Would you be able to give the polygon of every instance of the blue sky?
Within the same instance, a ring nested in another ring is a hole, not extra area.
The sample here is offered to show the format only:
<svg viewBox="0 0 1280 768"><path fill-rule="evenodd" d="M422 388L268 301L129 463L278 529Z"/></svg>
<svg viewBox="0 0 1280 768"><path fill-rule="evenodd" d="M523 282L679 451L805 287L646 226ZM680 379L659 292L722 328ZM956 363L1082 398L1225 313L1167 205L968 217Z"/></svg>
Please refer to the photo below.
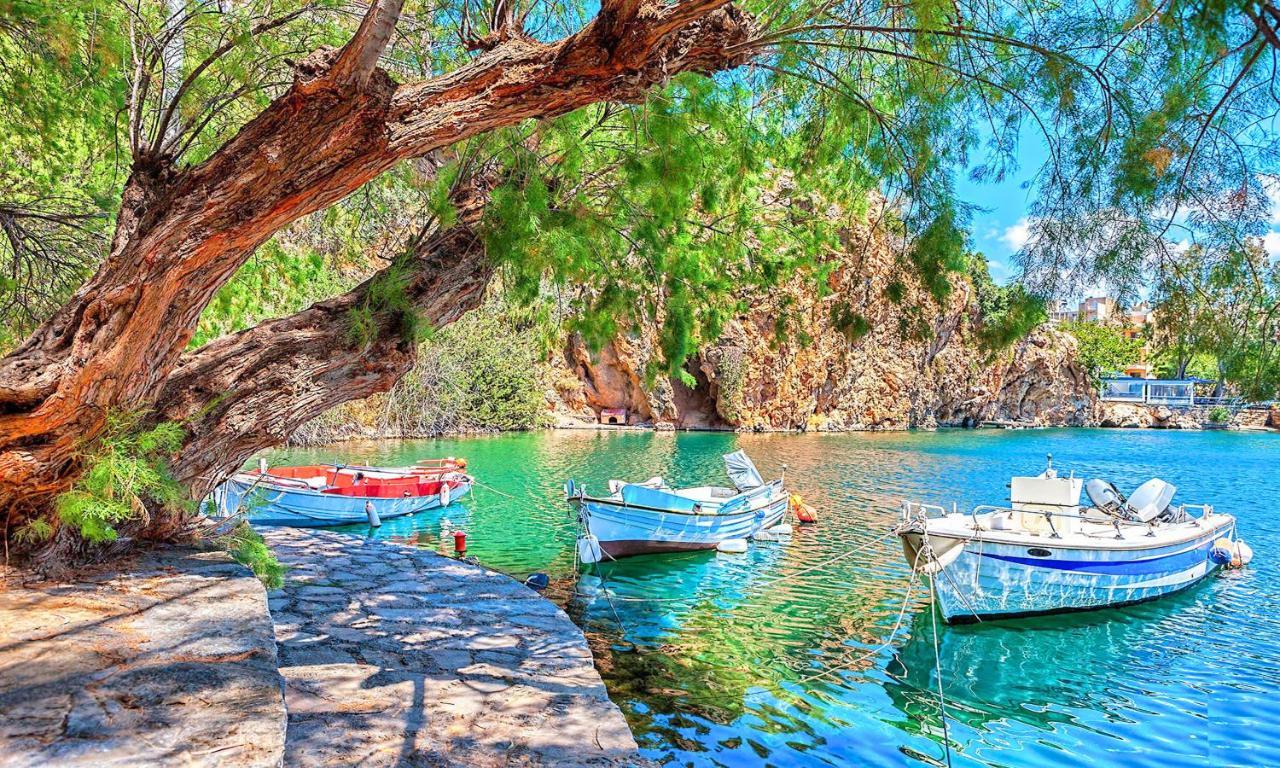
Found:
<svg viewBox="0 0 1280 768"><path fill-rule="evenodd" d="M971 225L971 245L988 258L990 273L996 282L1004 284L1018 275L1018 268L1014 256L1027 239L1027 213L1034 191L1027 186L1047 157L1047 149L1042 137L1027 128L1021 134L1017 152L1017 169L999 184L972 182L966 174L957 179L957 191L961 199L982 209L975 211ZM1271 230L1263 242L1273 258L1280 258L1280 184L1271 184Z"/></svg>
<svg viewBox="0 0 1280 768"><path fill-rule="evenodd" d="M1026 240L1026 218L1033 191L1025 186L1034 176L1047 157L1047 149L1041 136L1025 129L1020 138L1017 151L1017 169L1000 183L979 183L971 181L967 174L961 174L957 181L957 191L961 199L982 209L974 212L971 240L974 248L988 257L991 276L996 282L1004 284L1017 275L1018 269L1012 258Z"/></svg>

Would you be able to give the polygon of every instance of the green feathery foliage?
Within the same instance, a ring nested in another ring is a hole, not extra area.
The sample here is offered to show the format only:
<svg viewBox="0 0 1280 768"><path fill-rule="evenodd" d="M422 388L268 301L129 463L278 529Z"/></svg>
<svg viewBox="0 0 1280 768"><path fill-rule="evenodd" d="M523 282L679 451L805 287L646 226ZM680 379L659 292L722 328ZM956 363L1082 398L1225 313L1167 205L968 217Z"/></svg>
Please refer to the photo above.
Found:
<svg viewBox="0 0 1280 768"><path fill-rule="evenodd" d="M148 428L143 426L143 415L136 413L114 413L108 415L106 428L101 436L81 453L80 460L86 468L71 488L58 496L55 506L59 519L88 541L96 543L115 540L119 523L146 517L148 504L170 509L179 509L192 506L184 491L168 472L166 459L181 447L185 431L174 422L164 422Z"/></svg>
<svg viewBox="0 0 1280 768"><path fill-rule="evenodd" d="M986 259L980 254L970 254L968 258L969 278L975 290L979 319L976 336L980 346L991 354L1007 348L1047 321L1046 303L1043 298L1029 293L1022 284L1014 283L1004 286L997 285L990 277Z"/></svg>
<svg viewBox="0 0 1280 768"><path fill-rule="evenodd" d="M284 575L287 569L278 560L267 545L263 537L248 524L242 522L215 543L228 552L235 560L248 567L263 583L267 589L276 589L282 586Z"/></svg>

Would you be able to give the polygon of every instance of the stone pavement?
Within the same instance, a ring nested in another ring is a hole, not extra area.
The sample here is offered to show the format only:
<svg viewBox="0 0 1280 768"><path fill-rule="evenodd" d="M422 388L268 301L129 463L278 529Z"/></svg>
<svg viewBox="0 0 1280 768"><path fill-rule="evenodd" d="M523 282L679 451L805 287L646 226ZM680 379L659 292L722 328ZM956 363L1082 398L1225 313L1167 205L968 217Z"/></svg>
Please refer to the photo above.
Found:
<svg viewBox="0 0 1280 768"><path fill-rule="evenodd" d="M222 553L167 549L144 554L110 573L71 584L20 585L11 574L0 586L0 766L18 768L37 766L225 766L229 768L277 765L283 755L286 722L274 640L263 588L253 575Z"/></svg>
<svg viewBox="0 0 1280 768"><path fill-rule="evenodd" d="M426 551L334 532L282 528L266 530L265 538L289 570L284 588L270 594L289 719L285 766L570 766L637 765L635 742L621 713L607 697L582 633L557 606L510 578Z"/></svg>

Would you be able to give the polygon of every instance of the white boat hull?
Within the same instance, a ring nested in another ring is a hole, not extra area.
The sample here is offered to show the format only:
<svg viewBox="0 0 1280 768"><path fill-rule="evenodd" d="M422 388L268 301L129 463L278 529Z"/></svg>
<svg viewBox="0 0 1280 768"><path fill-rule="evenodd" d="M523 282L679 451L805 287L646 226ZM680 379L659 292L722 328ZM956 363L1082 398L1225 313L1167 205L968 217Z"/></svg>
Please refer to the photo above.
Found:
<svg viewBox="0 0 1280 768"><path fill-rule="evenodd" d="M253 475L236 475L214 490L210 496L216 514L226 517L243 508L250 523L267 526L318 527L364 523L369 520L365 505L370 503L380 519L385 520L434 509L461 498L472 487L468 480L448 491L447 495L376 498L330 494L308 489L284 488L256 482Z"/></svg>
<svg viewBox="0 0 1280 768"><path fill-rule="evenodd" d="M1234 519L1226 515L1217 515L1174 543L1144 542L1142 534L1133 534L1128 546L1090 547L1059 546L1051 539L1000 542L977 536L966 539L930 533L930 545L942 564L932 569L920 568L931 573L939 609L947 622L956 623L993 618L1008 618L1121 606L1158 598L1194 585L1219 567L1208 557L1214 541L1233 533ZM903 532L904 548L909 562L923 560L918 556L924 534L918 532Z"/></svg>
<svg viewBox="0 0 1280 768"><path fill-rule="evenodd" d="M594 540L591 547L586 548L588 562L645 554L715 549L719 543L732 539L747 539L757 532L779 523L787 511L788 495L779 489L748 509L732 514L674 512L631 506L607 500L589 499L575 499L586 536ZM598 548L599 556L591 559Z"/></svg>

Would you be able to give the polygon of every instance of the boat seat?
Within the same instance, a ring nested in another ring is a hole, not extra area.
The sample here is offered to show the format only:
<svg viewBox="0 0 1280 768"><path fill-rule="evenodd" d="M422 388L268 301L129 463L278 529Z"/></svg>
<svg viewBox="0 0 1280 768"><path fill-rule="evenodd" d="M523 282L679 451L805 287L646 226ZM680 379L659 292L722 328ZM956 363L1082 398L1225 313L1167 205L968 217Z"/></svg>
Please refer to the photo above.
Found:
<svg viewBox="0 0 1280 768"><path fill-rule="evenodd" d="M670 510L692 512L698 505L695 500L662 490L638 484L624 484L620 491L623 502L630 505L637 505L662 510Z"/></svg>
<svg viewBox="0 0 1280 768"><path fill-rule="evenodd" d="M1115 516L1097 507L1090 507L1081 511L1081 518L1087 522L1109 524Z"/></svg>

